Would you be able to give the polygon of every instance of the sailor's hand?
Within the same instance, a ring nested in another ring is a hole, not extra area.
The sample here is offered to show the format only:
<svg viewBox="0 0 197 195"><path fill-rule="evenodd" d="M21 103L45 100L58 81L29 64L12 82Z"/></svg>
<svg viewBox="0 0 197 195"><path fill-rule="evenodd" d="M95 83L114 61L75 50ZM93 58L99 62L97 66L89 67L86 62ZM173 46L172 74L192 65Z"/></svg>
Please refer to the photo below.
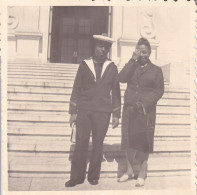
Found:
<svg viewBox="0 0 197 195"><path fill-rule="evenodd" d="M70 127L72 127L72 124L76 122L77 114L71 114L69 122L70 123Z"/></svg>
<svg viewBox="0 0 197 195"><path fill-rule="evenodd" d="M119 124L119 118L113 117L112 122L112 127L113 129L117 127Z"/></svg>

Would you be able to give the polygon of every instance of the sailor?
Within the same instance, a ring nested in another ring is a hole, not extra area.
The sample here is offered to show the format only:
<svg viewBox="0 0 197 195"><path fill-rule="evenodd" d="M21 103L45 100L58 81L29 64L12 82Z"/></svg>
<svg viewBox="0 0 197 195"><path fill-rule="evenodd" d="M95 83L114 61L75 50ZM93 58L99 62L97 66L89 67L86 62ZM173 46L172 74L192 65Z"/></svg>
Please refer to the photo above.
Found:
<svg viewBox="0 0 197 195"><path fill-rule="evenodd" d="M93 56L87 59L83 60L78 69L74 83L70 101L69 113L70 115L70 125L76 122L76 143L72 160L70 180L65 183L65 187L71 187L84 182L86 175L87 158L90 135L92 134L92 149L88 171L87 179L91 185L97 185L100 177L101 164L103 155L103 142L109 126L111 116L112 114L112 128L116 128L119 124L120 113L121 109L121 102L120 87L118 79L118 73L117 66L107 57L110 50L112 43L115 42L112 38L102 35L93 35L94 41L94 52Z"/></svg>

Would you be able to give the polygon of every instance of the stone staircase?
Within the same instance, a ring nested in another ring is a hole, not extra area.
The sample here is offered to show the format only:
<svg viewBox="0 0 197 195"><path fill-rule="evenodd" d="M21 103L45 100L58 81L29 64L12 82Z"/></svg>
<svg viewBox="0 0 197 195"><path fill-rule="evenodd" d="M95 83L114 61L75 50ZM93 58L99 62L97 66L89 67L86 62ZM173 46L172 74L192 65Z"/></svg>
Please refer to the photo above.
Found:
<svg viewBox="0 0 197 195"><path fill-rule="evenodd" d="M70 165L74 144L70 142L70 136L71 132L68 121L69 117L68 111L69 101L74 79L78 65L70 64L41 64L13 63L8 65L8 169L9 177L69 177ZM190 175L190 108L189 110L190 98L189 89L171 89L166 85L164 97L159 101L157 109L157 116L155 136L154 153L150 155L148 176ZM104 153L101 173L101 177L116 177L124 171L125 167L123 155L120 149L120 143L121 137L120 124L119 128L112 130L111 124L104 142ZM121 85L122 95L123 96L126 85Z"/></svg>

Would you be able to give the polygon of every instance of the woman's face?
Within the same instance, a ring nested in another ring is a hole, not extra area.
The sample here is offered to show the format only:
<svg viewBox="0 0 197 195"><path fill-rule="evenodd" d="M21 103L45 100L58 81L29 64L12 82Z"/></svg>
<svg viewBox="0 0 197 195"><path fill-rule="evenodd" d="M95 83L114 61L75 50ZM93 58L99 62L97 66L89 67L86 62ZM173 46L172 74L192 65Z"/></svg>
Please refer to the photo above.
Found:
<svg viewBox="0 0 197 195"><path fill-rule="evenodd" d="M108 52L109 54L110 48L111 47L108 43L102 42L97 42L95 47L94 56L97 60L102 61L106 60L107 58Z"/></svg>
<svg viewBox="0 0 197 195"><path fill-rule="evenodd" d="M145 45L138 45L138 49L140 50L140 55L138 59L138 62L143 65L144 65L148 62L150 54L150 52L149 48Z"/></svg>

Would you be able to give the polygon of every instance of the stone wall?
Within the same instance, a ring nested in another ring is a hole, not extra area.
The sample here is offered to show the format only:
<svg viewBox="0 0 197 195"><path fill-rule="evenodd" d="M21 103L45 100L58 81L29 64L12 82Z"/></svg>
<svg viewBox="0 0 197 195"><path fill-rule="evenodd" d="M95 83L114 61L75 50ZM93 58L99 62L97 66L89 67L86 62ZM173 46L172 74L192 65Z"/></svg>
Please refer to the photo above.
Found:
<svg viewBox="0 0 197 195"><path fill-rule="evenodd" d="M40 7L36 6L34 7L22 6L24 7L16 6L8 7L8 57L9 61L42 61L47 59L48 34L49 20L49 7Z"/></svg>

